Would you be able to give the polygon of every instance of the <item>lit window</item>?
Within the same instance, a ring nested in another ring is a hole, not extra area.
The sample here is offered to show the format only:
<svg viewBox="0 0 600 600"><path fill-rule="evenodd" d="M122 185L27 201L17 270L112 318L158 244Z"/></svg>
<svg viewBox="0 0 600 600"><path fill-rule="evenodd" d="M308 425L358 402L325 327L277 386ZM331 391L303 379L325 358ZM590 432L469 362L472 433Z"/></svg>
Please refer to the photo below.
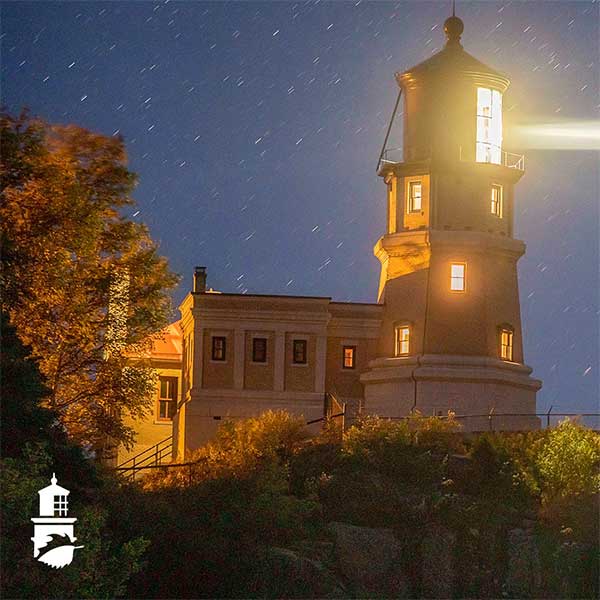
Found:
<svg viewBox="0 0 600 600"><path fill-rule="evenodd" d="M253 362L260 363L267 363L267 338L253 338L252 354L252 358Z"/></svg>
<svg viewBox="0 0 600 600"><path fill-rule="evenodd" d="M500 164L501 160L502 132L502 97L499 91L481 87L477 89L477 127L476 150L476 162L482 162Z"/></svg>
<svg viewBox="0 0 600 600"><path fill-rule="evenodd" d="M158 416L158 420L172 420L176 411L177 393L177 377L160 377L159 380Z"/></svg>
<svg viewBox="0 0 600 600"><path fill-rule="evenodd" d="M354 346L343 346L343 369L354 369L355 365L356 347Z"/></svg>
<svg viewBox="0 0 600 600"><path fill-rule="evenodd" d="M406 325L397 326L395 330L396 334L395 338L395 352L396 356L408 355L410 350L410 327Z"/></svg>
<svg viewBox="0 0 600 600"><path fill-rule="evenodd" d="M55 517L63 517L67 516L68 503L66 495L58 495L54 497L53 510Z"/></svg>
<svg viewBox="0 0 600 600"><path fill-rule="evenodd" d="M212 352L211 356L213 361L226 361L226 338L224 337L217 336L212 338Z"/></svg>
<svg viewBox="0 0 600 600"><path fill-rule="evenodd" d="M491 213L497 217L502 218L503 214L503 189L502 185L496 184L492 184L491 191Z"/></svg>
<svg viewBox="0 0 600 600"><path fill-rule="evenodd" d="M452 263L451 266L450 283L450 287L451 291L465 291L465 277L466 265L463 263Z"/></svg>
<svg viewBox="0 0 600 600"><path fill-rule="evenodd" d="M422 183L419 181L410 181L409 184L409 193L408 212L420 212L422 208Z"/></svg>
<svg viewBox="0 0 600 600"><path fill-rule="evenodd" d="M307 364L307 340L293 340L293 364Z"/></svg>
<svg viewBox="0 0 600 600"><path fill-rule="evenodd" d="M500 357L502 360L511 361L513 360L513 331L510 329L504 327L500 329Z"/></svg>

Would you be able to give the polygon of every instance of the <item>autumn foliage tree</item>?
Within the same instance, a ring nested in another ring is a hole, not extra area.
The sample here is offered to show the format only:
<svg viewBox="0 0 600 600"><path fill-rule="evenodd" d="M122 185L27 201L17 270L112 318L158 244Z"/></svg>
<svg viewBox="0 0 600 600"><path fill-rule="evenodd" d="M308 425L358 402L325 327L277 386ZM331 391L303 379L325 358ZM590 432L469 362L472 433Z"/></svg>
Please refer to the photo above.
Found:
<svg viewBox="0 0 600 600"><path fill-rule="evenodd" d="M146 412L153 380L152 370L142 363L132 365L128 357L132 350L142 350L149 337L166 324L170 313L169 289L177 282L144 225L128 220L123 211L134 204L131 195L137 177L127 169L125 146L121 138L103 136L75 126L54 126L22 114L16 118L6 114L0 115L1 154L0 187L0 238L2 254L1 276L4 308L22 341L30 347L50 391L45 403L58 414L73 440L101 451L107 441L129 444L133 431L126 426L125 416L139 417Z"/></svg>

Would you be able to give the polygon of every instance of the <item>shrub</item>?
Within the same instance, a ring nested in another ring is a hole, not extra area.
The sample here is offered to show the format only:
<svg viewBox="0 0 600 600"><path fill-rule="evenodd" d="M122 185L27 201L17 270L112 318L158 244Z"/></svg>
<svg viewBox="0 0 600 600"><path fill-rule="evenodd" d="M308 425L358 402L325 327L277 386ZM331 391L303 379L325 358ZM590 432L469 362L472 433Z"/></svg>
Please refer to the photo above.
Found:
<svg viewBox="0 0 600 600"><path fill-rule="evenodd" d="M544 442L539 448L536 461L540 477L540 485L544 502L550 502L556 499L575 497L582 494L592 494L600 492L600 436L595 432L567 419L558 425L555 429L549 430Z"/></svg>
<svg viewBox="0 0 600 600"><path fill-rule="evenodd" d="M161 470L145 477L143 482L146 489L154 489L166 486L184 486L215 478L230 477L244 478L258 471L264 472L277 467L285 469L294 452L300 448L308 436L303 419L292 415L284 411L267 411L259 416L237 421L223 422L217 433L215 440L186 456L188 466Z"/></svg>

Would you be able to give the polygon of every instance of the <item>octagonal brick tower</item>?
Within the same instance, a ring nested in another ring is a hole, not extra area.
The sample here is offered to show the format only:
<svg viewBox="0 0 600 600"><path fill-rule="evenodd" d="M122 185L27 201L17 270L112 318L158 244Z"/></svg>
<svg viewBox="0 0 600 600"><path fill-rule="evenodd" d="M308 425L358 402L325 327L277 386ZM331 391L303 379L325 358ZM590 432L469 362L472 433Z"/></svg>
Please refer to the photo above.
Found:
<svg viewBox="0 0 600 600"><path fill-rule="evenodd" d="M525 253L525 243L513 238L514 188L524 173L524 157L502 150L502 99L510 81L466 52L460 43L463 22L454 16L445 21L446 47L423 63L395 76L405 98L403 160L395 161L393 156L384 156L378 171L387 186L388 207L387 230L373 249L381 264L379 301L385 305L378 357L361 377L365 390L365 412L387 417L405 416L416 409L425 414L446 414L450 410L459 415L470 415L462 421L466 430L488 429L489 419L482 415L494 414L493 428L522 429L536 428L536 393L542 382L530 377L531 369L524 364L517 272L517 261ZM509 413L522 416L498 416Z"/></svg>

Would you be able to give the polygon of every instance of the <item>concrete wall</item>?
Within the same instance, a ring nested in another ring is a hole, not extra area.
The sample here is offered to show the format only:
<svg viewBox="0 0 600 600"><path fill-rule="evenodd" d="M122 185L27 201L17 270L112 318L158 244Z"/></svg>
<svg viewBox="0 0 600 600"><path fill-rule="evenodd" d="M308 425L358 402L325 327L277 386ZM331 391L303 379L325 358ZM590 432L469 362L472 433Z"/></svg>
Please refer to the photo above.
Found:
<svg viewBox="0 0 600 600"><path fill-rule="evenodd" d="M309 420L323 417L325 391L335 391L341 402L352 401L358 406L362 397L361 371L367 367L368 361L375 357L382 307L378 305L333 303L327 298L260 296L206 293L189 295L182 306L191 318L182 318L185 339L187 330L201 336L202 345L195 343L194 373L191 377L194 384L185 396L184 405L177 414L175 433L178 456L205 443L213 437L220 423L226 420L251 417L267 410L285 410ZM341 370L341 343L350 340L357 346L356 370ZM214 334L227 337L227 359L224 365L211 360L211 338ZM255 336L267 338L267 362L262 365L252 361L252 340ZM307 344L307 364L293 364L293 340L305 340Z"/></svg>
<svg viewBox="0 0 600 600"><path fill-rule="evenodd" d="M481 431L490 429L490 422L487 416L493 408L495 415L491 425L497 430L522 430L539 428L539 420L534 416L520 416L536 413L536 393L542 383L530 377L531 369L522 365L482 357L426 355L417 360L415 356L372 361L371 370L360 378L365 386L365 412L383 417L393 417L408 416L414 409L427 416L436 415L447 415L449 410L459 416L470 415L474 417L459 420L466 431ZM502 417L506 412L517 416Z"/></svg>

